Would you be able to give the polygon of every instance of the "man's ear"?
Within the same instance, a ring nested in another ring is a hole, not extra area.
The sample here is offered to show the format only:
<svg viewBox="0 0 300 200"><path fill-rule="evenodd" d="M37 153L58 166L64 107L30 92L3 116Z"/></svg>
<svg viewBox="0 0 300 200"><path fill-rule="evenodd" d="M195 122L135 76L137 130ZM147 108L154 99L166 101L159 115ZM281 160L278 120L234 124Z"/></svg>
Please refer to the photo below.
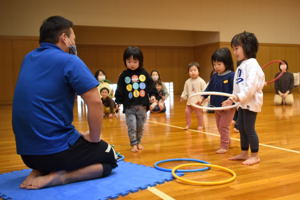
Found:
<svg viewBox="0 0 300 200"><path fill-rule="evenodd" d="M67 44L67 37L66 33L61 33L58 39L59 39L59 42L64 43L66 46Z"/></svg>

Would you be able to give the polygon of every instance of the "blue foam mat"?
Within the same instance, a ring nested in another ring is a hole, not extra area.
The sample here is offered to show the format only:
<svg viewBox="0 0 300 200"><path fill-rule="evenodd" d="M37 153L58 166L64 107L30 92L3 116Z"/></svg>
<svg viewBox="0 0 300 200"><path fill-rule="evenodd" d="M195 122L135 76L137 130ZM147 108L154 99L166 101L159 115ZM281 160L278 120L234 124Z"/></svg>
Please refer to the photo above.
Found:
<svg viewBox="0 0 300 200"><path fill-rule="evenodd" d="M163 172L151 167L146 166L123 161L120 162L118 162L118 167L114 169L111 175L107 177L86 181L78 182L70 184L52 187L36 190L27 190L18 188L20 184L30 172L31 170L27 169L3 174L0 175L0 197L6 200L67 200L69 199L92 200L113 199L119 196L124 196L131 192L136 192L145 189L150 186L154 186L173 179L171 172Z"/></svg>

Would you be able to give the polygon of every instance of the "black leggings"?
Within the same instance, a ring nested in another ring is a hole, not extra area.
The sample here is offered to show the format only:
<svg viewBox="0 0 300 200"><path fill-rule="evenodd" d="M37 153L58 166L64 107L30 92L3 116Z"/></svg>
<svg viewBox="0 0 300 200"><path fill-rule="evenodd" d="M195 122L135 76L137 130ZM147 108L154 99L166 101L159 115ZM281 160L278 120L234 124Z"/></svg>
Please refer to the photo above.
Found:
<svg viewBox="0 0 300 200"><path fill-rule="evenodd" d="M255 112L250 111L246 109L239 108L238 111L238 128L240 132L240 138L241 150L244 151L248 151L250 145L251 152L254 153L258 152L259 150L259 140L257 134L255 130L255 124L257 113Z"/></svg>
<svg viewBox="0 0 300 200"><path fill-rule="evenodd" d="M99 163L103 165L103 176L106 176L110 174L111 170L117 166L117 162L115 157L115 153L112 147L103 140L97 143L91 143L80 137L69 149L62 152L57 153L49 155L21 155L23 161L28 167L39 171L45 173L62 170L71 171L85 167L90 165Z"/></svg>

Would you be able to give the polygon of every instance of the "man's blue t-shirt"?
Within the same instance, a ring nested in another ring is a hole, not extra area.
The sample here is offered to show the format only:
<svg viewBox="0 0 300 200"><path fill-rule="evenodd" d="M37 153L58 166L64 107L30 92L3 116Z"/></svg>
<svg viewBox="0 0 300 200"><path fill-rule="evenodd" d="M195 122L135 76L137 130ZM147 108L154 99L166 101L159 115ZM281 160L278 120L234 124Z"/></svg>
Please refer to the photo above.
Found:
<svg viewBox="0 0 300 200"><path fill-rule="evenodd" d="M80 95L95 87L99 84L85 64L77 56L69 54L63 51L55 45L50 43L41 43L40 47L26 55L23 61L14 93L13 108L13 115L12 119L17 148L17 153L23 155L47 155L57 153L68 149L71 145L75 143L80 136L79 132L75 128L72 124L73 118L73 107L76 94Z"/></svg>

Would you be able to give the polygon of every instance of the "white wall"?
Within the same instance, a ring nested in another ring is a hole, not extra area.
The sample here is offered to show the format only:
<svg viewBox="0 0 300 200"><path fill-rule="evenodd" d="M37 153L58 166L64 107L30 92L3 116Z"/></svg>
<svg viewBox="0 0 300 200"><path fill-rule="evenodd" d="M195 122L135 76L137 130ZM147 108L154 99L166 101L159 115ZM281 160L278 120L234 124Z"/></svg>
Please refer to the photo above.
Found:
<svg viewBox="0 0 300 200"><path fill-rule="evenodd" d="M178 30L203 31L213 31L220 32L220 41L230 41L233 35L244 30L254 32L257 36L260 42L269 43L281 43L300 44L300 0L189 0L84 0L53 0L49 1L43 0L0 0L0 35L8 35L37 36L39 27L45 18L52 15L61 15L72 20L77 25L111 27L123 27Z"/></svg>

